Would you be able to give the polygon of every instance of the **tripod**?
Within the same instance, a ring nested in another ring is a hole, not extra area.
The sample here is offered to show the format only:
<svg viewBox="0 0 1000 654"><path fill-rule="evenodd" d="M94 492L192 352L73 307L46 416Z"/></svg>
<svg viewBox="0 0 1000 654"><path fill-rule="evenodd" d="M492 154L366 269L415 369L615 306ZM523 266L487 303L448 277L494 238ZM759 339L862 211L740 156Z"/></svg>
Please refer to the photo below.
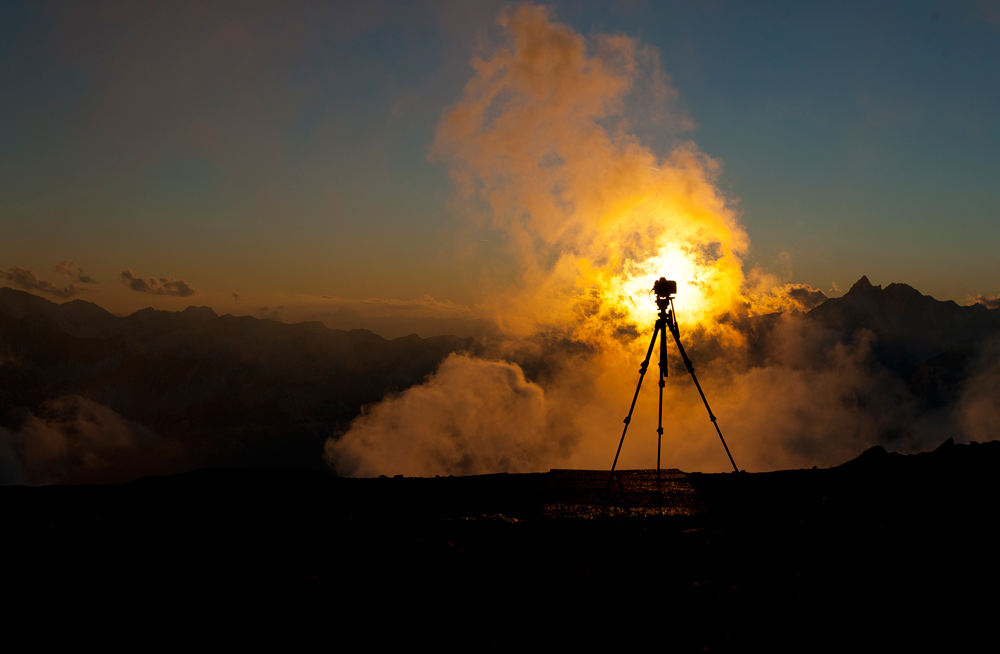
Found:
<svg viewBox="0 0 1000 654"><path fill-rule="evenodd" d="M705 395L695 374L693 364L687 355L681 342L673 304L673 296L676 292L676 283L661 277L654 285L653 291L657 294L656 303L659 310L652 339L645 358L639 370L640 376L628 414L624 421L625 425L611 471L611 479L615 478L614 473L644 377L647 371L651 356L658 339L660 344L659 361L659 403L657 451L657 478L660 473L660 460L662 435L663 399L664 379L668 376L667 365L666 331L669 329L685 364L707 409L710 419L717 431L734 470L739 472L723 436Z"/></svg>

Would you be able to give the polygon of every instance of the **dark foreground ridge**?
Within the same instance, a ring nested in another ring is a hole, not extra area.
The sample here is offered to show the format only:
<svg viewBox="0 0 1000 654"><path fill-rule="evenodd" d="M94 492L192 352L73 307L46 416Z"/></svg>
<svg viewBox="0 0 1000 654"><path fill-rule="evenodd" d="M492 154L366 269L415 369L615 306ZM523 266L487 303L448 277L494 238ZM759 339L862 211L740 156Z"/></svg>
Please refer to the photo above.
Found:
<svg viewBox="0 0 1000 654"><path fill-rule="evenodd" d="M552 646L644 643L675 651L727 651L758 644L770 651L879 650L939 641L951 650L967 650L992 624L998 575L994 534L1000 442L956 446L949 441L933 453L903 456L876 447L838 468L735 475L665 472L658 483L652 471L626 471L609 487L605 472L574 471L453 478L345 479L315 471L206 470L112 486L3 487L0 492L6 529L3 540L5 596L19 599L14 615L51 621L105 619L177 633L202 625L244 640L266 629L288 633L289 643L304 634L320 634L332 640L470 647L535 643Z"/></svg>

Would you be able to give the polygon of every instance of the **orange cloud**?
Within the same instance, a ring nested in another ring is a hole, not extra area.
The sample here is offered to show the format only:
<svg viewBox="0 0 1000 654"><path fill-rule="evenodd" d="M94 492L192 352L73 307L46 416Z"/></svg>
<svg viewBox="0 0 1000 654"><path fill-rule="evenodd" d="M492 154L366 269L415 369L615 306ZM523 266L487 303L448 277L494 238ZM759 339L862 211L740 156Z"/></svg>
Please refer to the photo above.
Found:
<svg viewBox="0 0 1000 654"><path fill-rule="evenodd" d="M92 284L96 284L97 281L84 273L81 267L76 263L72 261L59 261L54 268L57 273L69 276L82 283Z"/></svg>
<svg viewBox="0 0 1000 654"><path fill-rule="evenodd" d="M1000 294L990 297L984 296L982 293L975 296L970 296L966 299L968 304L973 304L977 303L982 304L989 309L995 309L1000 308Z"/></svg>
<svg viewBox="0 0 1000 654"><path fill-rule="evenodd" d="M13 267L5 271L0 270L0 278L20 288L31 291L40 291L63 299L67 299L86 292L93 292L88 288L78 286L72 283L64 287L60 287L50 281L39 278L37 274L32 271L18 267ZM72 262L61 262L56 267L58 272L59 265ZM88 283L94 283L88 276Z"/></svg>
<svg viewBox="0 0 1000 654"><path fill-rule="evenodd" d="M143 293L164 296L189 297L200 292L184 280L172 278L152 278L144 279L137 276L130 270L124 270L120 275L120 281L134 291Z"/></svg>
<svg viewBox="0 0 1000 654"><path fill-rule="evenodd" d="M543 325L575 326L575 331L612 332L646 315L646 292L662 273L679 281L678 307L697 320L720 314L741 303L741 254L749 246L745 232L715 184L721 166L687 141L660 157L628 131L635 119L635 98L655 95L661 99L657 123L677 132L691 122L675 105L676 92L670 88L655 51L624 35L599 34L587 37L554 20L546 9L524 4L501 15L504 43L487 57L472 59L475 75L466 85L461 99L441 117L431 158L446 163L459 191L457 207L471 220L508 232L521 273L516 288L502 289L503 297L489 299L507 332L527 333Z"/></svg>

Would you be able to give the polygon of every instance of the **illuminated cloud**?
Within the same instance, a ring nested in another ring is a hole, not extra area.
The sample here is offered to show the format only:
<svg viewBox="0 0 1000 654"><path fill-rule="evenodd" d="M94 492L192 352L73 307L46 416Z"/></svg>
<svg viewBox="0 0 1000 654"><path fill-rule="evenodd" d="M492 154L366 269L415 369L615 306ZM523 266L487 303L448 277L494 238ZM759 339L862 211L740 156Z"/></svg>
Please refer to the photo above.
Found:
<svg viewBox="0 0 1000 654"><path fill-rule="evenodd" d="M793 300L800 305L803 310L809 310L823 303L829 298L821 289L813 289L809 284L790 284L785 286L787 295Z"/></svg>
<svg viewBox="0 0 1000 654"><path fill-rule="evenodd" d="M566 451L554 434L556 430L546 404L545 393L541 387L527 380L519 367L508 362L488 361L452 354L426 384L414 387L376 406L354 421L349 432L337 441L329 440L325 449L326 461L343 476L375 476L382 473L427 476L438 474L469 475L505 470L512 472L532 472L541 470Z"/></svg>
<svg viewBox="0 0 1000 654"><path fill-rule="evenodd" d="M133 291L163 296L187 297L197 294L198 290L189 285L185 280L170 278L152 278L146 279L138 277L131 270L124 270L120 275L120 281L125 284Z"/></svg>
<svg viewBox="0 0 1000 654"><path fill-rule="evenodd" d="M72 283L64 287L59 287L50 281L39 278L33 271L17 267L13 267L5 271L0 270L0 280L4 280L20 288L30 291L40 291L66 300L81 293L92 292L92 289L78 286Z"/></svg>
<svg viewBox="0 0 1000 654"><path fill-rule="evenodd" d="M327 459L341 474L368 475L390 471L414 474L541 470L568 462L593 466L588 456L620 425L618 390L634 383L633 351L638 349L636 322L652 318L647 291L664 272L679 282L678 307L690 319L714 326L712 318L744 304L741 254L748 246L747 235L715 183L720 165L686 141L662 157L642 144L627 128L642 119L674 134L692 126L690 119L673 105L677 95L659 64L657 51L621 34L581 35L540 7L523 4L500 15L505 39L495 51L472 61L475 72L457 103L441 118L431 157L446 164L460 194L455 205L471 223L486 224L507 233L520 275L512 286L495 285L485 297L499 326L510 341L496 346L488 361L452 356L427 383L385 401L355 421L344 435L327 443ZM656 116L638 115L634 108L650 96L658 97Z"/></svg>
<svg viewBox="0 0 1000 654"><path fill-rule="evenodd" d="M590 332L594 339L612 338L645 317L651 283L665 272L679 282L678 307L701 323L742 304L742 252L748 248L748 237L716 183L721 165L685 140L661 157L630 131L637 125L654 125L659 132L676 134L691 126L691 120L676 105L677 92L670 86L656 50L622 34L583 34L553 20L549 9L522 4L500 15L503 38L496 50L470 62L475 71L461 97L442 117L432 149L432 159L446 163L460 195L455 205L472 222L506 232L520 273L515 286L488 298L505 332L523 334L552 325Z"/></svg>
<svg viewBox="0 0 1000 654"><path fill-rule="evenodd" d="M1000 308L1000 294L992 297L988 297L981 294L967 298L967 304L974 304L978 303L983 305L990 309L995 309Z"/></svg>
<svg viewBox="0 0 1000 654"><path fill-rule="evenodd" d="M61 261L53 268L57 273L69 276L82 283L91 284L96 284L97 281L84 273L79 265L72 261Z"/></svg>
<svg viewBox="0 0 1000 654"><path fill-rule="evenodd" d="M442 116L431 157L446 164L460 194L454 205L468 221L506 232L520 273L514 284L492 283L487 300L503 333L482 359L452 356L427 381L371 407L326 445L326 461L342 475L441 474L542 470L558 466L597 468L609 466L656 312L647 292L662 273L678 281L677 308L683 339L740 467L753 470L838 464L875 443L912 416L904 385L871 360L875 334L862 330L842 344L834 331L791 311L812 309L828 299L824 291L758 271L744 276L741 256L750 243L730 202L718 187L719 164L686 141L662 155L642 144L632 130L636 97L660 94L668 111L675 96L653 50L622 34L585 36L553 20L547 9L522 4L500 16L505 38L496 49L471 62L475 71L458 102ZM663 440L672 468L722 470L729 464L672 344L667 347L671 379L664 392L670 427ZM632 434L619 465L646 468L655 452L656 392L639 396ZM656 122L677 133L690 123L681 112Z"/></svg>
<svg viewBox="0 0 1000 654"><path fill-rule="evenodd" d="M751 269L746 276L744 291L747 302L746 306L749 312L756 315L779 313L788 313L792 311L808 311L828 300L829 296L822 290L803 283L785 283L781 280L791 276L790 264L782 276L769 272L758 266Z"/></svg>

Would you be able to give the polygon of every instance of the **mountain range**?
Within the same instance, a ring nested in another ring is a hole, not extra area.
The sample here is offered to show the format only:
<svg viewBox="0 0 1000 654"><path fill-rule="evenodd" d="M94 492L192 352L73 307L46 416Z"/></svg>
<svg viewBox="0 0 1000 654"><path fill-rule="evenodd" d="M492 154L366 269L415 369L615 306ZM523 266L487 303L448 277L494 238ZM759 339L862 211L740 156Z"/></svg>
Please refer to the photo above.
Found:
<svg viewBox="0 0 1000 654"><path fill-rule="evenodd" d="M952 301L940 301L928 296L905 284L893 283L884 288L872 285L864 275L843 297L828 300L810 311L807 316L847 335L852 335L859 329L867 329L876 335L875 353L879 360L892 370L903 373L954 348L980 342L1000 331L1000 310L987 308L982 304L961 306Z"/></svg>
<svg viewBox="0 0 1000 654"><path fill-rule="evenodd" d="M23 291L0 287L0 483L60 481L76 482L122 480L153 472L168 473L209 466L325 469L321 454L326 439L344 428L369 405L421 382L451 353L483 354L484 348L476 339L451 336L384 338L368 330L337 330L315 321L290 324L247 316L217 315L210 307L192 307L176 313L147 308L121 318L88 301L76 300L58 304ZM830 299L799 317L849 341L865 331L873 335L872 358L904 380L925 409L953 402L992 342L1000 341L1000 310L936 300L902 283L876 287L864 276L843 297Z"/></svg>
<svg viewBox="0 0 1000 654"><path fill-rule="evenodd" d="M363 406L420 382L451 352L477 352L481 346L471 338L440 336L423 339L414 335L388 340L367 330L334 331L317 322L289 324L246 316L218 315L209 307L190 307L177 313L147 308L121 318L92 303L77 299L60 305L22 291L0 288L0 430L24 432L26 418L38 433L59 432L52 437L62 449L80 446L79 458L92 454L82 441L109 421L135 439L150 438L158 442L156 461L132 462L142 468L168 472L207 466L325 468L320 455L325 438L359 414ZM61 479L89 480L88 465L79 460L73 470L56 471ZM23 461L30 444L26 436L9 445Z"/></svg>
<svg viewBox="0 0 1000 654"><path fill-rule="evenodd" d="M873 357L883 365L903 378L924 408L940 406L954 400L958 395L964 382L975 370L988 346L1000 340L1000 309L989 309L981 303L963 306L951 301L939 301L905 284L893 283L884 288L872 284L865 275L843 296L828 300L807 313L806 317L836 331L843 341L852 338L862 329L874 334Z"/></svg>

